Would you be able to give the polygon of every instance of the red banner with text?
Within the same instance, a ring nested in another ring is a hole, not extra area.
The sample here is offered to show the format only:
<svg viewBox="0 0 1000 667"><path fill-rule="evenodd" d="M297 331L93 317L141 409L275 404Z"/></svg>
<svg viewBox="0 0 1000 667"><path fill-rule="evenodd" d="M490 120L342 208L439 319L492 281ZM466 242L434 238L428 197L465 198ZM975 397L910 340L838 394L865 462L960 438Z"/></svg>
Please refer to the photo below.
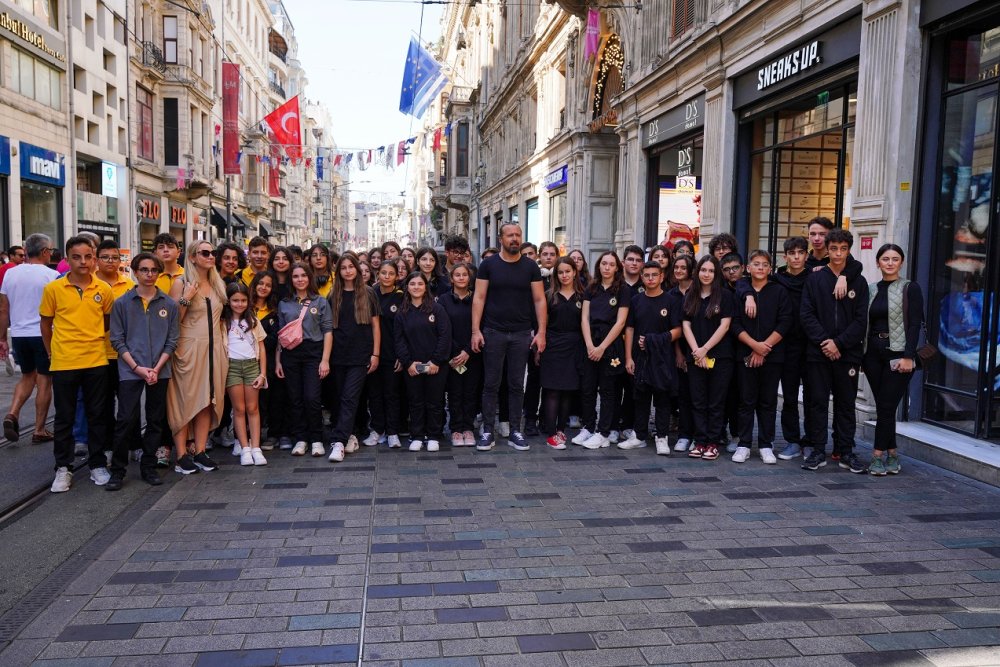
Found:
<svg viewBox="0 0 1000 667"><path fill-rule="evenodd" d="M239 116L239 92L240 88L239 73L239 64L224 62L222 72L223 130L223 163L225 175L241 175L239 155L240 151Z"/></svg>

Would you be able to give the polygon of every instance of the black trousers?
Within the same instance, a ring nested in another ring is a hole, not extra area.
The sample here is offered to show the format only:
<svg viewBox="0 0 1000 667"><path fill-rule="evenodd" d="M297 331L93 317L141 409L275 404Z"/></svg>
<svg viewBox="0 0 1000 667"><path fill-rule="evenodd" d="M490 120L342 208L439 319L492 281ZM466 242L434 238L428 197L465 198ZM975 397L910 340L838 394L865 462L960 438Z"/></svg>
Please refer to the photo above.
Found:
<svg viewBox="0 0 1000 667"><path fill-rule="evenodd" d="M807 365L806 376L809 399L808 439L811 446L825 452L827 440L827 427L829 411L829 398L833 395L833 453L842 455L852 452L855 444L856 421L855 412L858 384L858 366L848 362L810 359Z"/></svg>
<svg viewBox="0 0 1000 667"><path fill-rule="evenodd" d="M125 380L120 383L119 399L110 470L111 474L124 476L128 466L128 455L130 450L141 449L140 470L154 470L157 463L156 450L162 440L162 426L166 413L166 396L170 379L160 379L155 385L149 385L143 380ZM135 438L140 429L142 397L145 392L145 405L146 429L141 438Z"/></svg>
<svg viewBox="0 0 1000 667"><path fill-rule="evenodd" d="M304 341L292 350L282 350L282 365L286 379L290 419L289 430L293 440L309 442L323 442L321 394L321 381L318 374L319 365L322 358L323 346L322 341Z"/></svg>
<svg viewBox="0 0 1000 667"><path fill-rule="evenodd" d="M410 440L424 440L428 439L439 440L443 439L445 390L450 369L445 364L436 375L422 374L412 377L407 373L405 380L409 404L410 420Z"/></svg>
<svg viewBox="0 0 1000 667"><path fill-rule="evenodd" d="M691 440L694 436L694 420L689 379L689 372L678 369L678 387L677 402L679 410L678 438Z"/></svg>
<svg viewBox="0 0 1000 667"><path fill-rule="evenodd" d="M616 413L617 417L614 428L620 431L624 431L628 429L634 429L635 418L635 414L633 398L634 394L634 386L633 377L627 373L621 373L617 378L617 384L615 392L616 403L618 407Z"/></svg>
<svg viewBox="0 0 1000 667"><path fill-rule="evenodd" d="M876 410L876 422L874 442L874 449L881 451L893 450L897 449L896 436L896 413L900 402L906 394L913 373L902 373L891 370L889 362L902 357L902 352L890 351L888 339L869 338L868 348L863 363L864 372L875 398Z"/></svg>
<svg viewBox="0 0 1000 667"><path fill-rule="evenodd" d="M488 328L483 331L485 342L483 351L484 375L484 387L482 404L483 428L486 432L493 428L502 377L506 376L508 396L508 411L500 416L500 421L509 421L513 430L520 430L524 391L525 371L530 350L531 331L513 332L503 332ZM506 374L504 374L504 362L506 362Z"/></svg>
<svg viewBox="0 0 1000 667"><path fill-rule="evenodd" d="M394 372L394 363L381 363L375 373L371 374L368 379L368 395L372 429L380 434L391 435L398 435L402 413L401 395L405 390L403 382L404 371Z"/></svg>
<svg viewBox="0 0 1000 667"><path fill-rule="evenodd" d="M447 375L447 399L449 415L449 424L451 433L473 431L478 398L475 392L482 381L483 363L481 354L471 355L466 365L467 370L463 375L449 368Z"/></svg>
<svg viewBox="0 0 1000 667"><path fill-rule="evenodd" d="M649 437L650 410L651 402L655 409L655 437L668 437L671 415L671 409L672 401L669 392L652 389L643 385L635 385L633 390L634 406L635 434L638 439L645 440Z"/></svg>
<svg viewBox="0 0 1000 667"><path fill-rule="evenodd" d="M799 387L803 386L804 393L803 404L808 405L807 387L804 382L804 376L807 365L806 353L807 349L807 341L800 338L786 338L785 360L783 364L780 381L783 398L781 413L781 418L782 435L787 442L807 446L806 437L808 426L800 428ZM808 407L804 412L807 419L809 412Z"/></svg>
<svg viewBox="0 0 1000 667"><path fill-rule="evenodd" d="M261 395L260 404L262 408L262 423L266 422L268 437L274 439L290 436L288 421L288 414L289 410L287 382L282 378L278 378L275 372L276 367L274 354L269 352L267 373L268 387Z"/></svg>
<svg viewBox="0 0 1000 667"><path fill-rule="evenodd" d="M691 396L695 443L721 445L725 443L726 433L726 421L725 408L733 367L733 360L717 358L713 369L704 369L699 367L692 361L688 362L688 378Z"/></svg>
<svg viewBox="0 0 1000 667"><path fill-rule="evenodd" d="M601 361L597 362L586 360L583 365L583 371L581 379L581 394L582 424L584 428L592 432L598 432L607 437L613 427L617 422L617 411L618 403L616 395L616 391L618 384L618 375L609 373L610 369L607 364ZM598 395L600 399L600 413L598 417L597 404Z"/></svg>
<svg viewBox="0 0 1000 667"><path fill-rule="evenodd" d="M748 368L740 362L738 370L741 399L739 418L740 426L739 431L740 445L747 447L752 447L755 416L757 424L758 434L757 440L759 448L772 448L775 436L775 427L777 412L777 391L783 367L782 362L767 363L757 368Z"/></svg>
<svg viewBox="0 0 1000 667"><path fill-rule="evenodd" d="M331 374L334 378L334 382L339 406L332 416L334 424L329 442L345 444L352 434L359 435L355 431L357 412L361 404L361 400L367 374L367 366L356 366L336 365L331 368Z"/></svg>
<svg viewBox="0 0 1000 667"><path fill-rule="evenodd" d="M525 424L538 422L540 414L539 411L541 394L540 375L540 366L535 362L534 355L529 354L527 365L527 377L525 386L524 401L524 408Z"/></svg>
<svg viewBox="0 0 1000 667"><path fill-rule="evenodd" d="M739 418L741 398L740 381L740 374L734 371L731 374L724 405L725 415L725 423L728 427L729 436L736 437L740 434L739 425ZM733 364L739 363L742 364L742 360L734 360Z"/></svg>
<svg viewBox="0 0 1000 667"><path fill-rule="evenodd" d="M119 376L117 359L108 359L108 364L106 369L107 375L106 385L107 389L107 396L105 400L105 433L102 439L106 446L110 449L113 445L115 438L116 423L115 414L116 402L119 392ZM135 448L138 448L138 442L135 442Z"/></svg>
<svg viewBox="0 0 1000 667"><path fill-rule="evenodd" d="M59 371L52 371L53 403L55 408L54 431L54 446L55 468L64 467L72 469L74 462L73 424L75 419L77 398L81 390L88 431L88 466L92 469L106 467L107 463L104 451L111 447L111 442L105 442L107 431L105 427L108 371L105 365L91 368Z"/></svg>

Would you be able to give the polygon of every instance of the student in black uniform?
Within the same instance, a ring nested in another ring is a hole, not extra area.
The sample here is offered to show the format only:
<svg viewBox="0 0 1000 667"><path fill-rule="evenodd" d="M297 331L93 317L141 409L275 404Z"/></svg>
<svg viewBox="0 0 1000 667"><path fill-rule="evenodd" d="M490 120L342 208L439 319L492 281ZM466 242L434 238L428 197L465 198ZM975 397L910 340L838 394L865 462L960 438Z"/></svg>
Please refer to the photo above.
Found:
<svg viewBox="0 0 1000 667"><path fill-rule="evenodd" d="M661 268L661 272L664 283L663 290L668 290L671 286L670 281L671 277L669 269L672 257L669 251L661 245L657 245L651 250L649 260L658 263Z"/></svg>
<svg viewBox="0 0 1000 667"><path fill-rule="evenodd" d="M802 456L808 458L812 451L805 436L809 428L800 426L799 391L800 386L807 390L803 382L807 362L806 355L808 342L801 324L800 307L803 287L810 272L806 270L808 243L804 237L791 237L784 242L785 265L779 268L773 278L787 290L792 308L792 326L784 340L785 356L781 374L782 406L780 418L783 438L788 443L778 455L780 460L792 460ZM804 395L803 403L808 406L808 396ZM809 412L807 408L804 415L808 418Z"/></svg>
<svg viewBox="0 0 1000 667"><path fill-rule="evenodd" d="M868 285L861 276L847 282L847 298L837 299L833 292L841 274L845 271L853 240L851 233L839 228L828 232L825 243L830 263L809 275L804 288L800 313L803 326L810 341L806 374L810 397L809 440L814 449L810 457L805 460L802 467L814 471L826 464L827 420L831 392L834 405L834 451L841 467L856 473L864 473L868 466L853 452L856 422L854 409L858 385L858 373L862 362L867 325Z"/></svg>
<svg viewBox="0 0 1000 667"><path fill-rule="evenodd" d="M451 326L452 340L448 364L450 368L447 381L447 400L452 443L452 447L476 446L476 437L473 431L477 408L477 396L483 372L482 354L473 352L471 348L472 320L472 284L474 280L474 269L463 261L454 265L450 271L451 291L437 299L446 312Z"/></svg>
<svg viewBox="0 0 1000 667"><path fill-rule="evenodd" d="M403 291L398 288L398 274L397 263L390 258L382 262L379 270L376 291L379 306L380 342L380 362L377 370L368 376L368 394L372 428L377 436L373 441L371 436L363 442L367 446L373 446L381 442L387 442L390 448L402 447L399 437L400 419L404 416L401 407L401 397L405 389L403 383L403 370L395 352L394 329L397 315L403 303Z"/></svg>
<svg viewBox="0 0 1000 667"><path fill-rule="evenodd" d="M672 255L675 260L680 256L687 255L693 259L695 255L694 245L689 241L685 239L682 239L675 242L672 249Z"/></svg>
<svg viewBox="0 0 1000 667"><path fill-rule="evenodd" d="M658 455L669 456L670 450L668 437L671 408L671 395L676 393L676 375L674 343L682 334L671 308L675 302L664 290L663 269L657 261L650 261L645 264L641 272L644 290L631 304L626 331L626 365L628 372L634 376L635 436L618 445L621 449L645 448L649 435L650 401L655 407L655 447Z"/></svg>
<svg viewBox="0 0 1000 667"><path fill-rule="evenodd" d="M546 443L555 450L565 450L567 440L564 431L567 427L573 394L579 389L585 356L581 324L582 320L583 292L579 284L577 266L568 256L557 260L547 293L548 322L546 350L539 357L540 381L543 392L543 433L547 434Z"/></svg>
<svg viewBox="0 0 1000 667"><path fill-rule="evenodd" d="M621 441L631 439L634 435L634 403L633 398L634 388L632 380L632 375L626 372L619 375L616 393L617 411L618 419L613 429L619 432ZM641 272L644 262L644 252L642 248L636 245L630 245L625 248L622 259L623 267L623 280L630 289L632 299L644 291L641 276Z"/></svg>
<svg viewBox="0 0 1000 667"><path fill-rule="evenodd" d="M287 390L285 381L275 376L275 357L278 343L277 339L278 323L278 299L274 289L276 281L275 275L270 271L256 273L251 283L250 292L253 296L253 307L255 316L265 331L266 337L264 341L267 365L266 370L267 384L265 389L261 390L259 399L262 423L267 428L267 437L261 444L261 450L270 451L278 443L279 449L290 450L292 445L286 425L287 405Z"/></svg>
<svg viewBox="0 0 1000 667"><path fill-rule="evenodd" d="M756 306L756 316L752 319L747 317L743 309L737 307L733 323L733 330L739 343L739 353L737 371L740 375L739 444L732 457L733 462L742 463L749 458L753 436L755 414L758 428L758 447L761 458L765 464L773 464L777 462L773 449L777 404L777 391L785 356L784 340L792 326L792 306L786 290L776 281L770 279L771 261L770 254L763 250L755 250L750 253L748 264L751 279L749 293Z"/></svg>
<svg viewBox="0 0 1000 667"><path fill-rule="evenodd" d="M720 261L722 269L723 285L734 297L734 305L739 309L743 308L749 295L749 281L744 277L745 269L743 258L738 252L729 252ZM728 453L734 453L738 447L740 430L739 423L740 397L740 389L739 384L741 377L735 368L731 376L724 409L729 438L725 448ZM736 335L732 326L729 333L734 350L736 345Z"/></svg>
<svg viewBox="0 0 1000 667"><path fill-rule="evenodd" d="M621 263L616 253L607 250L597 260L597 274L584 291L583 314L583 336L587 358L584 364L581 393L583 428L572 441L589 449L596 449L609 446L613 440L618 441L619 433L615 431L614 438L610 438L616 419L618 377L625 372L624 330L631 296L631 288L623 282ZM600 394L600 414L598 418L597 403Z"/></svg>
<svg viewBox="0 0 1000 667"><path fill-rule="evenodd" d="M339 412L334 417L329 462L343 462L344 454L357 451L359 436L364 439L369 434L356 432L356 417L361 405L361 396L367 376L377 370L380 360L380 338L379 313L377 297L363 281L358 258L349 251L339 258L336 267L336 276L329 298L333 323L334 343L330 363L338 399Z"/></svg>
<svg viewBox="0 0 1000 667"><path fill-rule="evenodd" d="M540 368L535 355L529 355L524 402L524 432L527 437L532 437L540 434L539 427L541 391L540 380ZM559 256L558 246L549 240L539 244L537 253L540 272L542 276L543 288L547 294L554 277L553 271Z"/></svg>
<svg viewBox="0 0 1000 667"><path fill-rule="evenodd" d="M676 403L678 407L678 437L674 445L674 452L685 452L690 448L694 433L694 422L689 382L688 365L687 360L691 350L682 334L675 343L675 365L677 369L677 398ZM692 284L695 265L693 254L681 253L673 258L673 286L668 293L670 301L669 309L675 319L671 326L681 327L683 318L683 306L686 295Z"/></svg>
<svg viewBox="0 0 1000 667"><path fill-rule="evenodd" d="M405 372L410 414L410 452L422 451L425 440L429 453L438 451L444 428L444 403L451 344L451 327L447 314L442 306L434 301L425 278L419 271L413 271L407 278L402 308L397 315L394 333L397 353Z"/></svg>
<svg viewBox="0 0 1000 667"><path fill-rule="evenodd" d="M436 298L448 293L451 288L450 282L442 267L436 251L429 247L422 247L417 250L415 255L416 269L420 271L428 283L432 298Z"/></svg>
<svg viewBox="0 0 1000 667"><path fill-rule="evenodd" d="M699 260L696 267L696 280L685 297L684 306L683 333L691 351L688 361L688 374L695 428L695 443L687 456L713 461L719 457L719 448L725 439L725 420L724 407L733 367L732 341L728 334L734 314L735 304L732 294L724 288L720 263L714 256L708 255Z"/></svg>

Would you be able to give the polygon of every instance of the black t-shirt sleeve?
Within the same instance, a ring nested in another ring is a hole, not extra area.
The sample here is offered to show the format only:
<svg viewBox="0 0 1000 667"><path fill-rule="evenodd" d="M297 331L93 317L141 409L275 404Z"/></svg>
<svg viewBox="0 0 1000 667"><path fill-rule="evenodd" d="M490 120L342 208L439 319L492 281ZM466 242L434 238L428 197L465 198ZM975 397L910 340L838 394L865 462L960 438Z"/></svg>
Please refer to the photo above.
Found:
<svg viewBox="0 0 1000 667"><path fill-rule="evenodd" d="M489 282L490 278L491 268L493 264L493 256L484 260L483 260L478 269L476 277L477 280L481 279Z"/></svg>
<svg viewBox="0 0 1000 667"><path fill-rule="evenodd" d="M619 308L631 308L632 293L631 288L623 281L617 296Z"/></svg>
<svg viewBox="0 0 1000 667"><path fill-rule="evenodd" d="M720 306L720 318L734 318L736 313L736 301L734 295L727 290L723 290L721 295Z"/></svg>
<svg viewBox="0 0 1000 667"><path fill-rule="evenodd" d="M542 282L542 278L539 266L534 262L527 260L529 265L530 282Z"/></svg>

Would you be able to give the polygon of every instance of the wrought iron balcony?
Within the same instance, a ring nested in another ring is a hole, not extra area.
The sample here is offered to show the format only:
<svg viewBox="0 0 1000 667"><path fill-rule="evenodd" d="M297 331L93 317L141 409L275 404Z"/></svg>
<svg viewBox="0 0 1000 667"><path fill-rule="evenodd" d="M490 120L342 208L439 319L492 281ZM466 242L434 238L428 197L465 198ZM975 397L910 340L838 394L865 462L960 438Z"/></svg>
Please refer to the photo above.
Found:
<svg viewBox="0 0 1000 667"><path fill-rule="evenodd" d="M154 42L148 41L141 42L142 48L142 52L143 64L162 73L166 73L166 64L161 50Z"/></svg>
<svg viewBox="0 0 1000 667"><path fill-rule="evenodd" d="M269 81L270 90L278 95L283 98L286 97L285 89L278 83L274 81Z"/></svg>

